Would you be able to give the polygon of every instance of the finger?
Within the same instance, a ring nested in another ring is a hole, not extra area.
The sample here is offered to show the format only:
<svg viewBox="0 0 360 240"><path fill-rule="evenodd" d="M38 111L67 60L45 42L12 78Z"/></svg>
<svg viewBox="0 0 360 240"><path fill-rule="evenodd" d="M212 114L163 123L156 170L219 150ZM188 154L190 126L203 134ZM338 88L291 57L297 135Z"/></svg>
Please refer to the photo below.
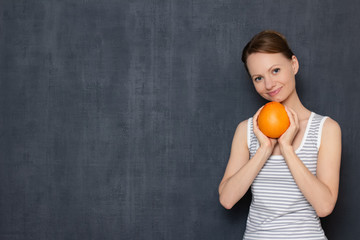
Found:
<svg viewBox="0 0 360 240"><path fill-rule="evenodd" d="M264 106L262 106L262 107L258 109L258 110L253 117L253 126L257 128L258 128L257 120L259 115L261 111Z"/></svg>
<svg viewBox="0 0 360 240"><path fill-rule="evenodd" d="M259 108L253 117L253 118L257 120L258 116L259 115L261 111L264 106L260 107L262 108Z"/></svg>
<svg viewBox="0 0 360 240"><path fill-rule="evenodd" d="M285 109L289 118L290 122L290 125L295 125L294 117L293 114L289 108L290 107L285 106Z"/></svg>
<svg viewBox="0 0 360 240"><path fill-rule="evenodd" d="M270 138L269 138L272 144L272 146L275 146L276 142L277 144L278 139Z"/></svg>
<svg viewBox="0 0 360 240"><path fill-rule="evenodd" d="M288 109L292 114L294 122L296 127L299 127L299 122L297 114L293 109L289 108Z"/></svg>
<svg viewBox="0 0 360 240"><path fill-rule="evenodd" d="M291 108L291 110L293 113L294 118L297 128L299 128L299 121L297 113L293 110Z"/></svg>

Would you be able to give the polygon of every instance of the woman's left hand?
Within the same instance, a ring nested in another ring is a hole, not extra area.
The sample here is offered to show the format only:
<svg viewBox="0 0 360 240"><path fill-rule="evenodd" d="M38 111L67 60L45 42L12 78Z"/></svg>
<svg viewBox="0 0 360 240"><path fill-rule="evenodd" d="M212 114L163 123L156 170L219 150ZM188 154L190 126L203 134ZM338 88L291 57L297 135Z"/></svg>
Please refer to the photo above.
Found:
<svg viewBox="0 0 360 240"><path fill-rule="evenodd" d="M278 141L280 148L281 149L285 147L291 147L294 139L297 134L299 130L299 122L298 117L295 111L290 108L286 106L285 105L285 109L289 118L290 122L290 126L289 127L285 132L278 140Z"/></svg>

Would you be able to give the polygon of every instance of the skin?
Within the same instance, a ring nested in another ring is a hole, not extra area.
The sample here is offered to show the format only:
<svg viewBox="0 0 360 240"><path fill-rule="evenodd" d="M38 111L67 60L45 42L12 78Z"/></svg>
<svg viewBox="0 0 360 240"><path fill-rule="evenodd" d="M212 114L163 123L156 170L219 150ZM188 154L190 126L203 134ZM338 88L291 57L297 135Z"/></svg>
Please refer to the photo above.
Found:
<svg viewBox="0 0 360 240"><path fill-rule="evenodd" d="M279 155L283 156L296 183L305 197L315 210L319 217L325 217L333 211L338 195L341 154L341 130L337 122L330 118L325 119L318 156L316 176L312 174L297 156L294 151L300 146L311 112L302 105L295 88L295 76L299 69L299 63L294 55L291 60L280 53L271 54L265 53L252 53L247 60L247 66L256 91L266 100L280 102L284 105L290 120L290 128L278 139L271 139L264 135L258 128L257 121L261 108L257 111L253 117L254 132L259 141L260 146L253 158L249 160L249 151L247 145L247 120L240 123L235 131L228 163L222 180L219 186L219 195L220 203L227 209L231 209L245 194L263 166L271 155Z"/></svg>

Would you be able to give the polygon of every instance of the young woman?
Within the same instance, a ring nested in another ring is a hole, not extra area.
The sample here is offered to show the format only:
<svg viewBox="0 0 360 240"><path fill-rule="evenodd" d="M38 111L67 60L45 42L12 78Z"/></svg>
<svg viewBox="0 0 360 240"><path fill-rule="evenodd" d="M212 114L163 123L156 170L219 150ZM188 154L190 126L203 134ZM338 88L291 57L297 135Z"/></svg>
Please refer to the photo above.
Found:
<svg viewBox="0 0 360 240"><path fill-rule="evenodd" d="M265 136L258 128L257 120L261 107L253 117L240 123L235 132L232 144L230 156L223 178L219 186L219 196L221 204L228 210L241 199L251 186L252 198L244 239L327 239L321 226L319 217L325 217L331 213L337 200L338 193L341 152L341 131L337 122L330 118L319 115L307 109L300 101L295 86L295 76L299 69L298 60L289 47L287 41L280 33L273 31L263 31L254 36L244 49L242 59L258 94L267 100L279 102L284 105L290 120L290 126L284 134L278 139L272 139Z"/></svg>

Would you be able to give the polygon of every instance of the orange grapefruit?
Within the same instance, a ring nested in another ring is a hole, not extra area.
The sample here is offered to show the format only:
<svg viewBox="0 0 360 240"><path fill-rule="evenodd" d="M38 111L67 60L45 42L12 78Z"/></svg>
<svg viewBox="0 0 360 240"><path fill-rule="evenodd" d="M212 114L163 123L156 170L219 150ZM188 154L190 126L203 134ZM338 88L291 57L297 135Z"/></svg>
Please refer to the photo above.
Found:
<svg viewBox="0 0 360 240"><path fill-rule="evenodd" d="M261 111L260 112L257 120L259 128L261 131L263 133L267 136L271 138L279 138L288 128L290 124L290 121L284 106L280 103L276 102L270 102L266 104L265 104Z"/></svg>

